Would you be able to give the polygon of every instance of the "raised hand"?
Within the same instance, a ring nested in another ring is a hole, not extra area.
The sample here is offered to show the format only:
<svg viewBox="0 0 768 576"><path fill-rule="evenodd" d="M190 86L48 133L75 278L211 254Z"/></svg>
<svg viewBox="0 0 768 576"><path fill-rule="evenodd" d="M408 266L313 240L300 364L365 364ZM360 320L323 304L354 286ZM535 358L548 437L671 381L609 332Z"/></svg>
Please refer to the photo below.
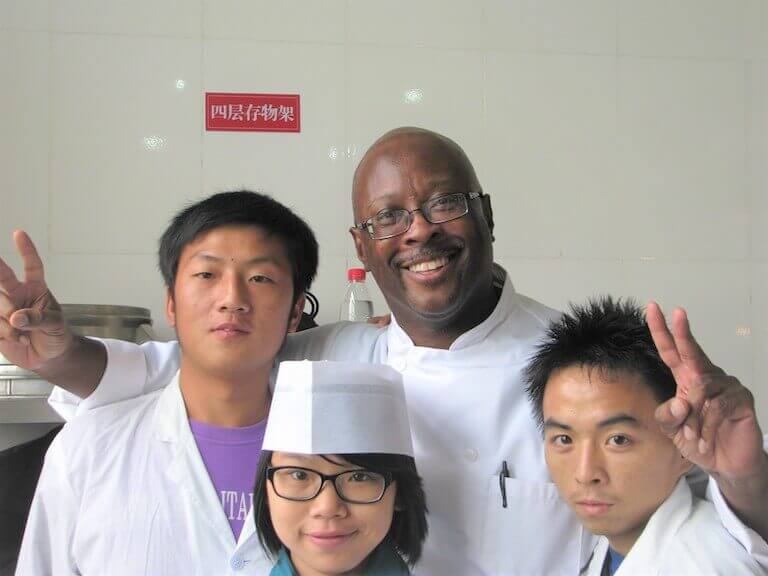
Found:
<svg viewBox="0 0 768 576"><path fill-rule="evenodd" d="M683 456L703 469L715 478L724 496L734 510L749 526L768 540L768 457L763 449L763 439L756 415L753 395L739 381L711 362L692 335L686 312L679 308L673 310L670 330L659 306L652 301L647 307L646 319L656 346L662 359L671 370L677 384L676 396L658 407L656 418L662 429L673 441Z"/></svg>
<svg viewBox="0 0 768 576"><path fill-rule="evenodd" d="M711 362L692 335L686 313L683 309L678 308L672 311L672 330L668 328L663 314L657 303L651 302L647 308L647 321L655 344L663 360L671 370L677 384L676 397L661 405L656 412L657 419L665 433L671 437L684 456L705 470L736 478L753 471L763 460L762 438L755 411L753 395L734 377L729 375Z"/></svg>
<svg viewBox="0 0 768 576"><path fill-rule="evenodd" d="M60 356L71 346L73 339L71 332L63 318L60 306L45 283L43 265L35 246L30 238L25 232L18 230L13 233L14 242L23 262L24 278L21 282L9 265L0 258L0 353L11 362L26 369L36 370L47 362Z"/></svg>

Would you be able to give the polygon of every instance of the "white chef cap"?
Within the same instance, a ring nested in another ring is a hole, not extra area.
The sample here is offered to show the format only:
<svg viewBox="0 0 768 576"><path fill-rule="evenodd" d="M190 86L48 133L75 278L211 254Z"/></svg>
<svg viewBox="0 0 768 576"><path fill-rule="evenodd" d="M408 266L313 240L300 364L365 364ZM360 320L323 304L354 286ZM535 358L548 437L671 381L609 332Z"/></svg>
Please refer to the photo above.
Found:
<svg viewBox="0 0 768 576"><path fill-rule="evenodd" d="M387 453L414 456L401 374L387 365L337 362L287 361L280 364L263 444L263 450L307 454Z"/></svg>

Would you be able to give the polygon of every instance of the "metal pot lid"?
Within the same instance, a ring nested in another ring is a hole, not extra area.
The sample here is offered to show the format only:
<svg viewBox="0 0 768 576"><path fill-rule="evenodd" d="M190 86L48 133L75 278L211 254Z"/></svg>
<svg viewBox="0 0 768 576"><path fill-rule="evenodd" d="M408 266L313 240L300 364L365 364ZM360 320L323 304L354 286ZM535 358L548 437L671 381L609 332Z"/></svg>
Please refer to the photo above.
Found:
<svg viewBox="0 0 768 576"><path fill-rule="evenodd" d="M102 315L117 316L142 317L147 319L151 317L151 312L148 308L141 307L117 305L76 304L61 304L65 315L74 315L78 314L91 315Z"/></svg>
<svg viewBox="0 0 768 576"><path fill-rule="evenodd" d="M125 328L132 329L152 324L151 313L150 309L139 307L114 305L72 304L62 304L62 310L68 324L87 333L89 327L105 327L116 332ZM0 353L0 379L19 378L40 378L33 372L16 366Z"/></svg>
<svg viewBox="0 0 768 576"><path fill-rule="evenodd" d="M149 309L140 307L111 305L76 304L62 304L62 311L68 323L72 326L93 326L116 325L134 327L144 324L152 324L151 313Z"/></svg>

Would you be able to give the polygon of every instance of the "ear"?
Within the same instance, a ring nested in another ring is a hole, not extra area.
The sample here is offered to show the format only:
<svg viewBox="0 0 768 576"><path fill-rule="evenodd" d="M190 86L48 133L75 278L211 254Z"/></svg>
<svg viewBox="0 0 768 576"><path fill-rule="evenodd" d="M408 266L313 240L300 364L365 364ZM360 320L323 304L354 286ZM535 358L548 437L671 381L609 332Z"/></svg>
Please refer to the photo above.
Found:
<svg viewBox="0 0 768 576"><path fill-rule="evenodd" d="M288 326L288 332L296 332L302 317L306 299L304 294L302 293L299 297L294 305L293 305L289 319Z"/></svg>
<svg viewBox="0 0 768 576"><path fill-rule="evenodd" d="M365 253L365 241L368 234L360 229L351 226L350 233L354 242L357 256L366 271L370 271Z"/></svg>
<svg viewBox="0 0 768 576"><path fill-rule="evenodd" d="M493 212L490 195L484 194L481 199L482 210L489 228L491 236L491 240L493 241L496 239L493 235L494 227Z"/></svg>
<svg viewBox="0 0 768 576"><path fill-rule="evenodd" d="M175 303L172 289L166 288L166 293L165 312L167 321L170 327L176 328L176 320Z"/></svg>

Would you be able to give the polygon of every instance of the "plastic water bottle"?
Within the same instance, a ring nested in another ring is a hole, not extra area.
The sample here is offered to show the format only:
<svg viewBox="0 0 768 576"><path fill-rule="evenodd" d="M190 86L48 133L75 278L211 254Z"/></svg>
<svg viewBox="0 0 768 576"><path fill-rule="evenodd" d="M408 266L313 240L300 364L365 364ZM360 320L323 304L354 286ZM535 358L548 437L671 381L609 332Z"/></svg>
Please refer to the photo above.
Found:
<svg viewBox="0 0 768 576"><path fill-rule="evenodd" d="M373 316L373 304L365 283L366 271L361 268L350 268L347 272L348 282L349 282L341 309L340 314L340 320L355 321L360 321L364 322Z"/></svg>

